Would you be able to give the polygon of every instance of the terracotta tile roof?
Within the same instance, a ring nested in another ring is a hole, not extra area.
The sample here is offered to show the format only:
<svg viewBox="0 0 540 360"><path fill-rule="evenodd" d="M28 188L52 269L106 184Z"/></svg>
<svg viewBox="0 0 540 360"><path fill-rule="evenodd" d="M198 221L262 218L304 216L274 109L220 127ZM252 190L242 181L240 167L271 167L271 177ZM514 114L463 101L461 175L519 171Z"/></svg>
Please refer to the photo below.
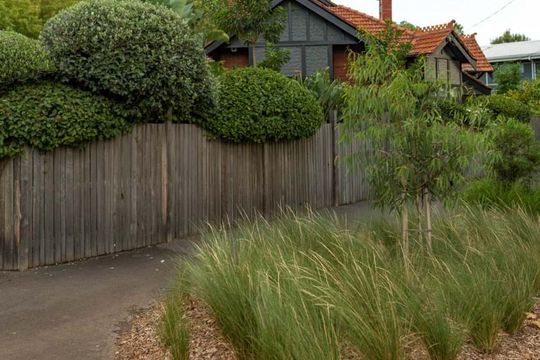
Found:
<svg viewBox="0 0 540 360"><path fill-rule="evenodd" d="M411 55L425 55L433 53L454 30L455 21L452 21L446 24L439 25L416 29L411 43L413 46L411 51Z"/></svg>
<svg viewBox="0 0 540 360"><path fill-rule="evenodd" d="M469 35L462 35L460 38L469 50L472 55L477 61L476 66L476 70L469 64L463 64L463 70L465 71L472 72L476 71L481 72L493 72L494 70L493 66L489 62L481 48L476 40L476 34Z"/></svg>
<svg viewBox="0 0 540 360"><path fill-rule="evenodd" d="M393 26L403 31L403 40L411 42L412 46L411 55L427 55L433 53L452 32L473 58L478 62L477 71L494 71L473 36L459 36L455 31L455 20L445 24L421 28L419 28L413 31L396 25ZM345 6L338 5L332 6L323 6L329 11L351 25L361 30L374 34L384 31L386 26L385 22L377 18ZM474 71L472 65L468 64L464 66L467 71Z"/></svg>
<svg viewBox="0 0 540 360"><path fill-rule="evenodd" d="M347 22L354 27L369 33L378 33L384 30L386 26L385 22L377 18L342 5L337 5L333 6L326 6L325 8Z"/></svg>

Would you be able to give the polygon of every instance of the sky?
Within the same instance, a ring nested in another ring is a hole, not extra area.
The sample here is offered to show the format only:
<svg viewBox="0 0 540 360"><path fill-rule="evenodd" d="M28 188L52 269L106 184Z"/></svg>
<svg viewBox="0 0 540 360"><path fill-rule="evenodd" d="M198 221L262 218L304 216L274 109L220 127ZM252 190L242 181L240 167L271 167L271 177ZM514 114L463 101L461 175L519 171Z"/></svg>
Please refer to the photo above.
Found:
<svg viewBox="0 0 540 360"><path fill-rule="evenodd" d="M502 34L505 30L509 29L514 33L523 33L533 40L540 40L540 0L393 0L393 13L394 21L398 22L405 20L418 26L426 26L447 23L453 19L462 24L466 34L477 33L478 42L483 46L489 44L491 40ZM342 4L377 17L379 13L379 0L332 0L338 4Z"/></svg>

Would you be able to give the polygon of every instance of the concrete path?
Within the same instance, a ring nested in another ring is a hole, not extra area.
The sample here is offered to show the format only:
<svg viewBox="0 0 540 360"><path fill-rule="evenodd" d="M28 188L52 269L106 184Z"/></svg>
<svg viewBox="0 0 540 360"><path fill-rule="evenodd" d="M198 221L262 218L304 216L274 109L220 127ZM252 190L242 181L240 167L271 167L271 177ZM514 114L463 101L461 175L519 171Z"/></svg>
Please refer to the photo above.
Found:
<svg viewBox="0 0 540 360"><path fill-rule="evenodd" d="M157 247L144 249L63 265L41 268L20 273L0 272L0 360L57 360L72 359L76 360L113 359L115 334L129 315L130 311L150 306L166 290L173 278L176 263L183 256L189 254L197 238L190 238ZM338 208L336 213L353 221L367 218L372 214L366 204Z"/></svg>

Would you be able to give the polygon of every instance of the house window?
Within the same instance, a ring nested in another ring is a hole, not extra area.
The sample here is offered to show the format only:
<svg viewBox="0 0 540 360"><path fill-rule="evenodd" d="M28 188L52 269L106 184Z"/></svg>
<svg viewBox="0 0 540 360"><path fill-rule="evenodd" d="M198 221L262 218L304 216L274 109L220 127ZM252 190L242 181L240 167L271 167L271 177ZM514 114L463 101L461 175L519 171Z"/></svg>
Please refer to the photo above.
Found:
<svg viewBox="0 0 540 360"><path fill-rule="evenodd" d="M521 64L522 74L522 79L527 80L531 80L533 79L532 68L532 63L530 62L525 62Z"/></svg>
<svg viewBox="0 0 540 360"><path fill-rule="evenodd" d="M439 59L441 58L437 59L437 71L436 69L437 76L437 80L439 80L447 82L449 79L449 61L446 59Z"/></svg>
<svg viewBox="0 0 540 360"><path fill-rule="evenodd" d="M535 63L535 71L536 79L539 79L540 77L540 60L536 60Z"/></svg>

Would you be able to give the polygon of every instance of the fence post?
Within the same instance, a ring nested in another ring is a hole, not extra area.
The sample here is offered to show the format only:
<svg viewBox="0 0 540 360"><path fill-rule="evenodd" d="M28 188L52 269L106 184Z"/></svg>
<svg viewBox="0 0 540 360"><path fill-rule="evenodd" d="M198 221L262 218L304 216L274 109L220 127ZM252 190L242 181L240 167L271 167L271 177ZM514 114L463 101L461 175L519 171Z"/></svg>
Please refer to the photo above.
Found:
<svg viewBox="0 0 540 360"><path fill-rule="evenodd" d="M335 110L330 113L330 121L332 132L332 202L335 206L339 206L338 195L339 188L338 179L339 170L338 167L338 161L337 157L338 153L338 147L339 135L337 132L337 125L338 112L339 111Z"/></svg>

